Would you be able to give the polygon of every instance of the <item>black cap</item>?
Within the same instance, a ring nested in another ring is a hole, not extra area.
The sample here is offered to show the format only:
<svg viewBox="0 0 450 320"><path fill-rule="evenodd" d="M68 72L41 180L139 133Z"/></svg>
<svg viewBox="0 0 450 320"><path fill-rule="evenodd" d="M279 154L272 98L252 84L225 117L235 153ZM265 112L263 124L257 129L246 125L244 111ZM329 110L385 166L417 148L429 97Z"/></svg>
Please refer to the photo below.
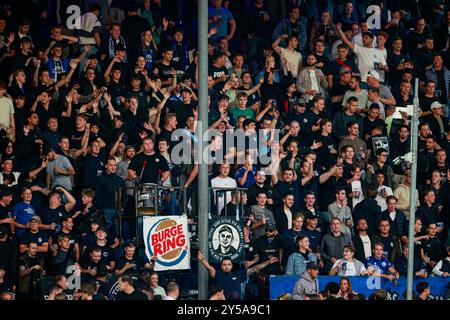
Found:
<svg viewBox="0 0 450 320"><path fill-rule="evenodd" d="M267 225L266 223L265 230L266 231L272 231L276 230L276 226L274 224L270 223L268 223Z"/></svg>
<svg viewBox="0 0 450 320"><path fill-rule="evenodd" d="M71 239L70 235L66 234L61 234L60 236L59 234L58 241L59 242L63 240L63 239L68 238L69 240Z"/></svg>
<svg viewBox="0 0 450 320"><path fill-rule="evenodd" d="M97 232L98 231L102 231L106 233L108 233L107 228L103 226L101 226L95 231Z"/></svg>
<svg viewBox="0 0 450 320"><path fill-rule="evenodd" d="M317 218L318 220L319 216L316 214L311 212L307 212L305 215L305 220L308 219L315 219Z"/></svg>
<svg viewBox="0 0 450 320"><path fill-rule="evenodd" d="M306 268L306 269L310 269L319 270L319 267L317 263L315 262L308 262Z"/></svg>
<svg viewBox="0 0 450 320"><path fill-rule="evenodd" d="M300 98L298 99L296 99L294 103L295 107L296 106L306 107L307 103L304 99Z"/></svg>
<svg viewBox="0 0 450 320"><path fill-rule="evenodd" d="M180 94L184 93L185 92L191 93L191 90L187 89L189 88L184 87L180 90Z"/></svg>
<svg viewBox="0 0 450 320"><path fill-rule="evenodd" d="M55 150L49 145L44 145L42 151L43 155L46 155L51 152Z"/></svg>

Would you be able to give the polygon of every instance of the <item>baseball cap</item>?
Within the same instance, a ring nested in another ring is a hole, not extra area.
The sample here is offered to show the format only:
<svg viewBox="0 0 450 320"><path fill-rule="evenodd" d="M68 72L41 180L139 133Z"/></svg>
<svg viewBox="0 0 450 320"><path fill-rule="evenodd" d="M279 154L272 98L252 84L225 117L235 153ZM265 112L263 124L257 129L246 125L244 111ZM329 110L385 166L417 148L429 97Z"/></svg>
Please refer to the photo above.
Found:
<svg viewBox="0 0 450 320"><path fill-rule="evenodd" d="M444 106L440 103L441 102L435 101L431 104L430 109L431 110L441 108Z"/></svg>
<svg viewBox="0 0 450 320"><path fill-rule="evenodd" d="M265 227L265 231L271 231L276 230L276 226L274 224L270 223L268 223Z"/></svg>
<svg viewBox="0 0 450 320"><path fill-rule="evenodd" d="M31 217L30 221L34 221L33 220L39 223L41 223L41 218L39 216L35 215Z"/></svg>
<svg viewBox="0 0 450 320"><path fill-rule="evenodd" d="M367 77L372 77L376 79L377 80L381 79L380 78L380 77L379 73L375 70L372 71L372 70L368 72Z"/></svg>
<svg viewBox="0 0 450 320"><path fill-rule="evenodd" d="M191 92L188 88L184 87L180 90L180 94L185 93L183 92L191 93Z"/></svg>
<svg viewBox="0 0 450 320"><path fill-rule="evenodd" d="M108 233L107 228L103 226L101 226L97 229L97 233L99 231L104 231L102 232Z"/></svg>
<svg viewBox="0 0 450 320"><path fill-rule="evenodd" d="M318 270L319 268L318 264L314 262L308 262L306 268L307 269L311 269Z"/></svg>
<svg viewBox="0 0 450 320"><path fill-rule="evenodd" d="M46 155L51 152L55 150L49 145L44 145L44 146L42 150L43 155Z"/></svg>
<svg viewBox="0 0 450 320"><path fill-rule="evenodd" d="M295 107L296 106L306 107L307 104L305 100L303 99L297 99L294 103Z"/></svg>
<svg viewBox="0 0 450 320"><path fill-rule="evenodd" d="M70 235L66 234L61 234L60 236L59 234L58 241L58 242L66 238L71 239Z"/></svg>
<svg viewBox="0 0 450 320"><path fill-rule="evenodd" d="M317 218L318 220L319 216L317 214L310 212L309 212L305 214L305 220L308 219L315 219Z"/></svg>

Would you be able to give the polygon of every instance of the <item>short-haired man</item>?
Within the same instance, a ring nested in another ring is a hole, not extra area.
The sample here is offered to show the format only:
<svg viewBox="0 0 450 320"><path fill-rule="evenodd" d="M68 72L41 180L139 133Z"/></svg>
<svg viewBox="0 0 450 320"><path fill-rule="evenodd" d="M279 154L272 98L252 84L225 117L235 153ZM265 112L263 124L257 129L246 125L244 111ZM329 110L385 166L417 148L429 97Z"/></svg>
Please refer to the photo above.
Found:
<svg viewBox="0 0 450 320"><path fill-rule="evenodd" d="M429 271L431 271L442 258L442 246L441 242L437 236L437 227L435 222L430 222L426 225L426 229L428 238L421 241L421 255L423 259L427 265Z"/></svg>
<svg viewBox="0 0 450 320"><path fill-rule="evenodd" d="M264 228L268 225L275 225L275 219L273 213L266 207L267 201L267 196L264 191L260 191L257 195L257 204L250 207L250 219L252 222L250 228L253 232L254 239L264 235Z"/></svg>
<svg viewBox="0 0 450 320"><path fill-rule="evenodd" d="M131 277L127 276L123 276L121 277L120 277L118 282L119 292L116 297L116 300L148 300L148 299L147 295L138 289L135 289L133 284L133 280Z"/></svg>
<svg viewBox="0 0 450 320"><path fill-rule="evenodd" d="M209 263L205 258L202 252L198 250L198 259L207 270L209 275L214 281L215 284L223 287L224 289L225 297L236 295L241 299L241 284L245 282L249 276L257 272L273 263L278 262L278 258L273 257L266 261L256 265L247 269L243 269L238 271L232 271L233 264L230 258L226 258L221 261L220 267L220 271L218 271L213 267Z"/></svg>
<svg viewBox="0 0 450 320"><path fill-rule="evenodd" d="M356 259L362 262L372 255L371 254L372 242L368 233L368 225L367 220L363 217L358 219L356 226L356 234L352 237L352 241L354 245L355 249L355 259Z"/></svg>
<svg viewBox="0 0 450 320"><path fill-rule="evenodd" d="M424 281L422 281L418 283L417 282L416 289L418 295L415 300L424 301L428 300L431 293L430 288L428 283Z"/></svg>
<svg viewBox="0 0 450 320"><path fill-rule="evenodd" d="M75 175L75 171L68 158L62 155L57 154L52 148L48 146L44 146L43 151L43 155L46 156L49 161L47 167L47 186L50 188L54 188L57 186L61 186L65 189L70 192L72 189L72 181L71 177Z"/></svg>
<svg viewBox="0 0 450 320"><path fill-rule="evenodd" d="M342 258L343 248L346 245L353 245L350 234L341 233L341 220L335 217L331 219L331 232L325 235L322 240L320 248L321 248L321 256L323 260L324 266L323 272L327 274L330 270L333 265L338 259Z"/></svg>
<svg viewBox="0 0 450 320"><path fill-rule="evenodd" d="M166 292L167 292L166 296L163 297L163 300L177 300L180 294L180 290L179 285L175 282L169 282L167 286L167 288Z"/></svg>
<svg viewBox="0 0 450 320"><path fill-rule="evenodd" d="M365 265L369 275L370 276L380 277L388 279L392 281L399 278L399 273L395 269L394 265L384 256L384 245L379 242L374 244L373 249L373 255L365 260Z"/></svg>
<svg viewBox="0 0 450 320"><path fill-rule="evenodd" d="M299 236L296 240L297 248L298 246L298 251L291 254L289 257L286 269L286 275L301 275L306 269L308 262L313 262L317 263L317 259L315 255L311 251L309 244L309 240L307 236Z"/></svg>
<svg viewBox="0 0 450 320"><path fill-rule="evenodd" d="M393 234L392 235L390 221L387 219L381 218L378 223L378 234L373 236L372 243L382 243L384 247L383 255L389 260L393 262L399 257L401 256L401 244L399 238Z"/></svg>
<svg viewBox="0 0 450 320"><path fill-rule="evenodd" d="M351 96L346 102L346 109L335 114L333 121L333 128L335 136L339 138L346 135L347 131L347 125L351 120L359 124L359 128L363 128L363 120L361 116L357 113L358 105L358 98ZM358 136L361 137L362 135L362 131L360 131Z"/></svg>
<svg viewBox="0 0 450 320"><path fill-rule="evenodd" d="M145 270L153 270L153 265L146 258L142 259L136 255L136 245L132 242L128 242L124 247L124 255L117 259L115 267L115 274L120 275L133 275L131 274L137 275L140 271Z"/></svg>
<svg viewBox="0 0 450 320"><path fill-rule="evenodd" d="M97 280L101 280L106 279L107 271L105 261L102 256L102 250L98 247L94 247L89 253L88 255L86 254L83 256L80 262L82 275L82 282L85 283Z"/></svg>

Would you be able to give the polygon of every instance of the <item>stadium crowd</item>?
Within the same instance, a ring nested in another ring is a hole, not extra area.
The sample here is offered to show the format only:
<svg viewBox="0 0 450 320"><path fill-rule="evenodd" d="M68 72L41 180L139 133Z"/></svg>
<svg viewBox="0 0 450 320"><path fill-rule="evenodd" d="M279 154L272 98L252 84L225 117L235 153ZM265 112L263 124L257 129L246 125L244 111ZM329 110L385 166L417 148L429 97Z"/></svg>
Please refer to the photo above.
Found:
<svg viewBox="0 0 450 320"><path fill-rule="evenodd" d="M210 0L208 16L208 56L208 128L218 132L207 145L214 161L208 168L211 187L211 215L245 216L246 259L235 263L226 258L219 264L210 264L201 251L194 260L206 267L212 281L211 299L269 298L269 275L299 275L292 299L366 299L351 289L351 276L375 276L394 281L408 272L408 225L414 223L414 275L424 279L416 288L418 297L426 299L430 293L426 278L450 276L450 124L447 116L450 93L450 2L442 0L401 1L397 0ZM118 280L118 300L176 299L185 291L181 282L168 281L161 287L153 262L136 245L136 212L133 187L140 184L158 184L166 188L161 201L161 215L186 213L195 221L197 214L197 164L194 153L184 155L185 163L176 163L172 151L179 141L197 142L198 100L197 1L147 0L139 1L97 0L17 1L1 0L0 4L0 299L37 300L110 299L107 283L114 275ZM410 121L406 108L413 103L416 77L419 81L420 124L418 137L417 190L411 190ZM342 275L340 284L335 283L319 294L317 275ZM409 220L411 191L418 195L414 222ZM69 289L69 279L74 272L81 276L81 288ZM365 11L369 5L381 6L379 20ZM76 20L66 8L78 4L82 15ZM187 209L183 205L178 187L187 190ZM383 292L378 292L372 299L383 299ZM50 280L43 291L43 278ZM241 135L243 144L233 142Z"/></svg>

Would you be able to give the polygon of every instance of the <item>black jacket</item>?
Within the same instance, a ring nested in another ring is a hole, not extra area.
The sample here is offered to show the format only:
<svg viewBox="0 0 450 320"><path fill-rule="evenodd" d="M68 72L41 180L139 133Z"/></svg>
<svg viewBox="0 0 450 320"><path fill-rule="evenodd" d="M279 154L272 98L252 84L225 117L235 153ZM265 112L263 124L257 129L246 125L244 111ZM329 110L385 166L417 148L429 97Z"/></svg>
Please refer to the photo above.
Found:
<svg viewBox="0 0 450 320"><path fill-rule="evenodd" d="M378 223L381 217L381 209L375 200L370 198L366 198L356 205L353 211L353 220L355 223L355 233L357 233L356 227L357 223L360 218L365 218L367 222L368 226L368 232L369 236L373 235L376 232Z"/></svg>
<svg viewBox="0 0 450 320"><path fill-rule="evenodd" d="M115 192L120 188L125 188L125 184L122 178L115 174L109 174L105 172L97 179L95 187L95 191L98 208L103 209L112 209L116 208L116 196ZM126 202L127 196L126 192L124 190L122 193L122 200L121 198L122 208L123 208Z"/></svg>
<svg viewBox="0 0 450 320"><path fill-rule="evenodd" d="M280 232L290 229L293 226L289 226L288 224L288 220L285 213L284 208L284 204L282 207L278 207L274 209L273 213L276 226L277 230Z"/></svg>
<svg viewBox="0 0 450 320"><path fill-rule="evenodd" d="M388 210L386 210L382 212L382 219L386 219L390 222L391 228L391 232L400 239L403 236L407 236L408 232L408 222L405 215L404 214L401 210L396 210L396 216L394 222L391 218L389 214Z"/></svg>
<svg viewBox="0 0 450 320"><path fill-rule="evenodd" d="M355 249L355 254L354 259L364 262L366 259L364 252L364 246L362 240L358 234L356 234L352 237L352 241ZM373 244L373 243L372 239L369 238L371 242L371 248Z"/></svg>
<svg viewBox="0 0 450 320"><path fill-rule="evenodd" d="M442 141L443 143L443 141L438 120L432 115L425 118L423 121L428 123L431 131L436 138L437 142L438 142L440 146ZM447 117L442 116L441 119L443 124L444 130L444 132L448 132L449 128L449 121Z"/></svg>

